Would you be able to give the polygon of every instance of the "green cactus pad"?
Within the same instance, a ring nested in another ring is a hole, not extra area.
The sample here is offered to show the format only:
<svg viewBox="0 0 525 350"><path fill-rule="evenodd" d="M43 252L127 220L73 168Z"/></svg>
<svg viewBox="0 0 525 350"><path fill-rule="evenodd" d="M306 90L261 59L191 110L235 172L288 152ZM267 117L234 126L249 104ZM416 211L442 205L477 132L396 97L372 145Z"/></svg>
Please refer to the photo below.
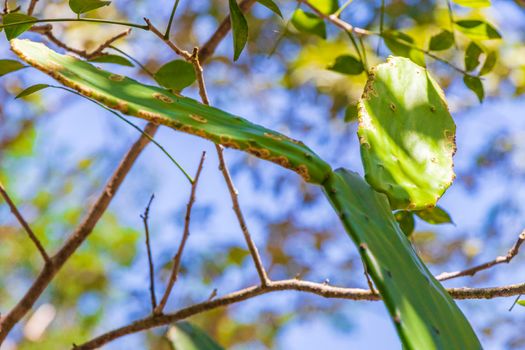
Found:
<svg viewBox="0 0 525 350"><path fill-rule="evenodd" d="M373 190L359 175L339 168L324 185L324 190L352 239L357 246L369 273L380 293L386 305L405 348L413 350L480 350L481 346L474 332L465 317L447 292L428 270L413 249L409 241L399 227L392 213L386 196Z"/></svg>
<svg viewBox="0 0 525 350"><path fill-rule="evenodd" d="M298 173L307 181L313 183L322 183L331 171L330 166L319 158L316 154L301 142L210 106L204 105L192 99L175 94L162 88L143 84L135 80L100 69L87 62L75 58L71 56L58 54L42 44L25 40L13 39L11 43L12 50L21 58L29 64L48 74L63 84L115 110L159 124L165 125L181 131L199 136L228 147L243 150L260 158L271 161Z"/></svg>
<svg viewBox="0 0 525 350"><path fill-rule="evenodd" d="M361 146L361 155L365 171L365 179L378 191L384 193L388 196L392 209L421 209L433 207L454 179L452 156L455 152L455 124L448 110L443 92L426 70L406 58L390 57L387 62L374 67L371 72L362 97L359 103L359 124L358 133Z"/></svg>

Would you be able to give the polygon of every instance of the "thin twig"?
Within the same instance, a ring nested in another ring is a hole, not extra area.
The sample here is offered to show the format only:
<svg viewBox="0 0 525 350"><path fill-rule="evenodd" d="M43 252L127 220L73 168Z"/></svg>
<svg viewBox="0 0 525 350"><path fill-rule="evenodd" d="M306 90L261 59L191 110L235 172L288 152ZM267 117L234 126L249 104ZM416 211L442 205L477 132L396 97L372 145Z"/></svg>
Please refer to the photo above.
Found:
<svg viewBox="0 0 525 350"><path fill-rule="evenodd" d="M49 24L45 25L39 26L34 26L30 31L36 32L46 37L53 43L59 47L63 49L76 54L84 58L89 59L93 59L103 55L102 51L107 48L113 43L119 39L124 37L130 34L131 28L119 33L112 37L108 39L103 43L89 53L85 50L76 49L68 45L59 39L54 35L52 31L53 27Z"/></svg>
<svg viewBox="0 0 525 350"><path fill-rule="evenodd" d="M152 202L154 198L154 194L152 194L146 207L143 214L139 216L142 218L145 232L145 242L147 251L149 272L150 284L150 293L152 309L153 311L157 307L156 294L155 289L154 268L150 239L148 219L149 219L149 213Z"/></svg>
<svg viewBox="0 0 525 350"><path fill-rule="evenodd" d="M144 19L144 20L147 24L150 31L152 32L171 48L175 53L185 59L185 60L190 61L191 59L191 54L187 51L181 49L171 41L168 39L164 38L164 34L159 31L159 29L154 26L149 19L145 18Z"/></svg>
<svg viewBox="0 0 525 350"><path fill-rule="evenodd" d="M515 299L513 303L509 309L508 311L511 312L516 304L517 304L520 299L522 295L523 294L519 294Z"/></svg>
<svg viewBox="0 0 525 350"><path fill-rule="evenodd" d="M499 256L492 260L465 270L452 272L446 272L442 273L436 277L437 280L442 281L451 279L463 276L474 276L477 272L491 268L495 265L504 263L508 263L518 254L520 246L522 245L525 240L525 229L519 235L517 240L514 244L504 256Z"/></svg>
<svg viewBox="0 0 525 350"><path fill-rule="evenodd" d="M33 14L36 4L39 1L37 0L31 0L28 6L27 15L30 16Z"/></svg>
<svg viewBox="0 0 525 350"><path fill-rule="evenodd" d="M27 222L21 214L16 206L6 191L2 183L0 181L0 193L10 208L11 211L28 235L32 242L33 242L40 253L46 264L50 263L50 258L42 244L33 231Z"/></svg>
<svg viewBox="0 0 525 350"><path fill-rule="evenodd" d="M151 315L120 328L113 330L74 348L76 350L84 350L95 349L123 336L176 322L201 313L240 302L261 295L277 291L299 291L318 295L327 298L331 298L351 300L364 300L375 301L380 300L379 295L373 294L370 290L351 288L336 287L323 284L291 279L292 280L271 281L267 286L252 286L209 301L196 304L180 309L174 313L162 315ZM498 287L482 288L452 288L447 290L454 299L487 299L512 296L525 292L525 283Z"/></svg>
<svg viewBox="0 0 525 350"><path fill-rule="evenodd" d="M154 314L162 314L163 311L170 295L173 287L177 280L183 252L188 238L190 234L190 225L192 208L195 201L195 196L198 183L205 159L205 152L203 152L201 157L195 177L191 187L191 190L189 200L187 204L184 227L182 238L177 251L173 258L173 265L170 277L165 291L158 306L154 308Z"/></svg>
<svg viewBox="0 0 525 350"><path fill-rule="evenodd" d="M175 0L174 5L171 12L169 20L164 36L165 39L169 39L170 32L171 28L175 13L179 3L179 0Z"/></svg>

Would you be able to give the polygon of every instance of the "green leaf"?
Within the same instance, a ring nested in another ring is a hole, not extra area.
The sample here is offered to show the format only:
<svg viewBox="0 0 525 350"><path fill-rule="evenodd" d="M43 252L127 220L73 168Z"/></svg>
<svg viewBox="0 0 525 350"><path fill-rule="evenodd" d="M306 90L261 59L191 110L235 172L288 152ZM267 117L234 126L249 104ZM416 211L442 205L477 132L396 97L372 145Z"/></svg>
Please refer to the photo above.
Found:
<svg viewBox="0 0 525 350"><path fill-rule="evenodd" d="M433 206L451 184L454 178L452 157L455 151L455 124L448 110L443 91L426 70L407 59L399 57L390 57L387 62L373 68L359 103L359 121L358 134L361 146L361 156L365 171L365 179L378 191L384 193L388 196L393 209L422 209Z"/></svg>
<svg viewBox="0 0 525 350"><path fill-rule="evenodd" d="M517 304L521 306L525 306L525 300L519 300L518 299Z"/></svg>
<svg viewBox="0 0 525 350"><path fill-rule="evenodd" d="M246 44L248 37L248 25L246 20L239 6L235 0L229 0L230 16L231 25L233 34L234 52L234 62L238 59L244 48Z"/></svg>
<svg viewBox="0 0 525 350"><path fill-rule="evenodd" d="M192 84L196 79L194 68L192 64L183 60L174 60L163 65L154 75L154 77L158 84L167 88L172 89L176 91L181 91L186 87Z"/></svg>
<svg viewBox="0 0 525 350"><path fill-rule="evenodd" d="M335 63L327 68L327 69L340 73L348 75L357 75L363 72L364 68L363 63L359 59L354 56L350 55L342 55L337 57Z"/></svg>
<svg viewBox="0 0 525 350"><path fill-rule="evenodd" d="M0 76L3 76L7 74L21 69L27 67L18 61L7 59L3 59L1 60L0 61Z"/></svg>
<svg viewBox="0 0 525 350"><path fill-rule="evenodd" d="M12 40L11 49L24 60L69 87L109 108L126 114L171 127L176 130L202 137L227 147L243 150L255 156L275 163L298 173L309 183L321 183L331 171L331 167L306 146L302 143L277 132L268 129L242 118L212 107L204 105L192 99L156 86L146 85L129 78L97 68L88 62L54 52L44 45L26 40Z"/></svg>
<svg viewBox="0 0 525 350"><path fill-rule="evenodd" d="M36 92L46 88L50 86L46 84L35 84L23 90L23 91L16 95L15 99L16 99L28 96Z"/></svg>
<svg viewBox="0 0 525 350"><path fill-rule="evenodd" d="M335 12L339 9L339 4L338 0L310 0L309 3L318 10L322 13L327 15L331 14Z"/></svg>
<svg viewBox="0 0 525 350"><path fill-rule="evenodd" d="M188 322L177 322L174 326L170 327L166 335L172 346L173 350L223 350L225 349L218 344L201 329L196 326L191 324Z"/></svg>
<svg viewBox="0 0 525 350"><path fill-rule="evenodd" d="M120 65L132 67L134 67L134 64L126 58L122 56L113 54L106 54L89 60L90 62L107 63L115 64Z"/></svg>
<svg viewBox="0 0 525 350"><path fill-rule="evenodd" d="M394 215L395 218L404 234L408 237L410 237L414 230L415 226L415 222L414 217L412 212L408 211L405 211L401 210L403 211L397 211Z"/></svg>
<svg viewBox="0 0 525 350"><path fill-rule="evenodd" d="M470 42L466 50L464 59L465 65L467 71L471 71L475 69L480 63L479 59L483 51L475 42Z"/></svg>
<svg viewBox="0 0 525 350"><path fill-rule="evenodd" d="M436 35L432 36L429 45L429 50L432 51L440 51L449 49L454 43L454 37L453 33L447 30L443 30L443 31Z"/></svg>
<svg viewBox="0 0 525 350"><path fill-rule="evenodd" d="M355 103L348 105L345 111L344 121L348 123L352 122L357 121L358 117L358 113L357 104Z"/></svg>
<svg viewBox="0 0 525 350"><path fill-rule="evenodd" d="M437 281L418 256L393 216L386 195L377 192L371 187L357 174L339 168L324 184L324 192L341 219L346 230L356 245L368 272L380 293L405 348L416 350L446 350L457 349L482 350L481 345L468 321L442 285Z"/></svg>
<svg viewBox="0 0 525 350"><path fill-rule="evenodd" d="M72 11L78 15L97 9L106 6L110 5L111 1L91 0L69 0L69 5Z"/></svg>
<svg viewBox="0 0 525 350"><path fill-rule="evenodd" d="M483 101L484 97L484 89L481 81L480 78L465 75L463 79L464 83L467 87L468 88L475 93L478 98L480 103Z"/></svg>
<svg viewBox="0 0 525 350"><path fill-rule="evenodd" d="M460 20L455 22L457 29L468 37L473 40L481 40L500 39L501 37L500 33L496 30L494 26L484 21L480 20Z"/></svg>
<svg viewBox="0 0 525 350"><path fill-rule="evenodd" d="M488 7L492 5L491 4L490 0L453 0L453 2L459 5L467 7L478 8Z"/></svg>
<svg viewBox="0 0 525 350"><path fill-rule="evenodd" d="M272 0L257 0L257 2L266 7L276 14L280 17L283 18L282 12L281 11L277 4Z"/></svg>
<svg viewBox="0 0 525 350"><path fill-rule="evenodd" d="M479 73L479 75L484 75L490 73L494 67L497 61L497 53L494 51L490 51L487 55L484 63Z"/></svg>
<svg viewBox="0 0 525 350"><path fill-rule="evenodd" d="M436 224L453 223L453 222L449 214L439 206L416 211L415 212L416 215L423 220L428 223L436 225Z"/></svg>
<svg viewBox="0 0 525 350"><path fill-rule="evenodd" d="M27 23L23 24L10 26L4 28L7 39L10 40L16 38L29 29L35 24L33 23ZM10 13L3 16L3 23L4 25L13 23L29 21L34 21L38 20L34 17L19 13Z"/></svg>
<svg viewBox="0 0 525 350"><path fill-rule="evenodd" d="M414 42L413 38L406 34L401 32L392 30L387 30L389 31L384 31L382 36L387 46L394 55L399 56L410 58L413 62L423 67L425 66L425 61L424 54L420 51L414 49Z"/></svg>
<svg viewBox="0 0 525 350"><path fill-rule="evenodd" d="M324 21L313 13L303 11L302 9L297 9L293 14L291 20L292 23L297 30L304 33L313 34L318 36L322 38L326 38L326 26Z"/></svg>

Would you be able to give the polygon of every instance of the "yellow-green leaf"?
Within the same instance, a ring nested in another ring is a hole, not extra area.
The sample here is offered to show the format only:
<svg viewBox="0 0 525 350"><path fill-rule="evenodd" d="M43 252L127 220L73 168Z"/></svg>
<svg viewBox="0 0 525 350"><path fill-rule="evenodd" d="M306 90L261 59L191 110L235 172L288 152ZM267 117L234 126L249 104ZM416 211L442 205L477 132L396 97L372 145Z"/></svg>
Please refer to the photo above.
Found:
<svg viewBox="0 0 525 350"><path fill-rule="evenodd" d="M282 18L283 16L281 11L277 4L272 0L257 0L257 2L266 7L276 14L280 17Z"/></svg>
<svg viewBox="0 0 525 350"><path fill-rule="evenodd" d="M501 35L494 26L484 21L480 20L460 20L455 22L457 29L468 37L473 40L481 40L500 39Z"/></svg>
<svg viewBox="0 0 525 350"><path fill-rule="evenodd" d="M172 346L173 350L225 350L212 339L201 329L196 326L191 324L188 322L177 322L174 326L170 327L166 335Z"/></svg>
<svg viewBox="0 0 525 350"><path fill-rule="evenodd" d="M431 224L436 224L453 223L453 222L449 214L439 206L416 211L415 212L416 215L423 220Z"/></svg>
<svg viewBox="0 0 525 350"><path fill-rule="evenodd" d="M133 63L126 58L122 56L113 54L107 54L91 59L90 62L105 63L115 64L132 67L135 65Z"/></svg>
<svg viewBox="0 0 525 350"><path fill-rule="evenodd" d="M487 73L491 72L495 65L497 61L497 53L494 51L490 51L487 55L484 63L481 69L479 74L482 75L489 74Z"/></svg>
<svg viewBox="0 0 525 350"><path fill-rule="evenodd" d="M443 31L436 35L432 36L429 45L429 50L432 51L440 51L449 49L454 43L454 38L453 33L447 30L443 30Z"/></svg>
<svg viewBox="0 0 525 350"><path fill-rule="evenodd" d="M480 103L483 101L484 97L484 89L481 81L480 78L465 75L463 79L464 83L467 87L468 88L475 93L478 98Z"/></svg>
<svg viewBox="0 0 525 350"><path fill-rule="evenodd" d="M314 14L309 12L306 12L301 9L297 9L292 16L291 21L295 28L301 32L312 34L316 35L322 38L326 38L326 26L323 20Z"/></svg>
<svg viewBox="0 0 525 350"><path fill-rule="evenodd" d="M23 91L16 95L15 99L21 98L23 97L28 96L36 92L46 88L50 86L46 84L35 84L23 90Z"/></svg>
<svg viewBox="0 0 525 350"><path fill-rule="evenodd" d="M462 6L474 8L478 8L489 7L491 4L490 0L453 0L453 2L457 4Z"/></svg>
<svg viewBox="0 0 525 350"><path fill-rule="evenodd" d="M333 13L337 11L339 7L339 5L338 0L310 0L309 3L318 10L323 13L328 15Z"/></svg>
<svg viewBox="0 0 525 350"><path fill-rule="evenodd" d="M328 69L336 72L348 75L357 75L363 72L364 68L363 63L359 59L354 56L350 55L342 55L337 57L335 63L328 67Z"/></svg>
<svg viewBox="0 0 525 350"><path fill-rule="evenodd" d="M471 71L475 69L480 63L479 59L483 51L475 42L471 42L466 49L464 61L465 63L465 67L467 71Z"/></svg>

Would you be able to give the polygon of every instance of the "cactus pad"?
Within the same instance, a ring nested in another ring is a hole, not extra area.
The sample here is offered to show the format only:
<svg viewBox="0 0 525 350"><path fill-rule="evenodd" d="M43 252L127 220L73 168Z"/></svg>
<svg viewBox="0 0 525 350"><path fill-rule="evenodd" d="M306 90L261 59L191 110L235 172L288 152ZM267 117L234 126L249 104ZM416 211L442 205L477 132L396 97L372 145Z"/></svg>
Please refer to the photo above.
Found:
<svg viewBox="0 0 525 350"><path fill-rule="evenodd" d="M453 181L454 177L452 157L455 151L455 124L448 110L443 92L425 69L405 58L397 57L390 57L387 62L374 67L371 72L362 97L359 103L359 125L358 132L361 148L361 155L365 171L365 179L378 191L384 193L388 196L392 209L421 209L433 206Z"/></svg>
<svg viewBox="0 0 525 350"><path fill-rule="evenodd" d="M465 317L447 292L428 270L413 249L409 241L399 227L392 213L386 196L373 190L358 174L340 169L334 172L332 177L324 184L324 191L341 219L345 228L357 246L369 273L380 293L386 305L405 348L413 350L444 350L461 349L478 350L482 347Z"/></svg>
<svg viewBox="0 0 525 350"><path fill-rule="evenodd" d="M331 171L330 166L322 160L312 151L301 142L218 109L200 103L192 99L175 94L162 88L143 84L135 80L100 69L87 62L75 58L71 56L58 54L42 44L25 40L13 39L11 43L13 51L26 62L51 76L63 84L115 110L159 124L165 125L181 131L205 138L228 147L243 150L257 157L274 162L299 174L308 182L321 183Z"/></svg>

